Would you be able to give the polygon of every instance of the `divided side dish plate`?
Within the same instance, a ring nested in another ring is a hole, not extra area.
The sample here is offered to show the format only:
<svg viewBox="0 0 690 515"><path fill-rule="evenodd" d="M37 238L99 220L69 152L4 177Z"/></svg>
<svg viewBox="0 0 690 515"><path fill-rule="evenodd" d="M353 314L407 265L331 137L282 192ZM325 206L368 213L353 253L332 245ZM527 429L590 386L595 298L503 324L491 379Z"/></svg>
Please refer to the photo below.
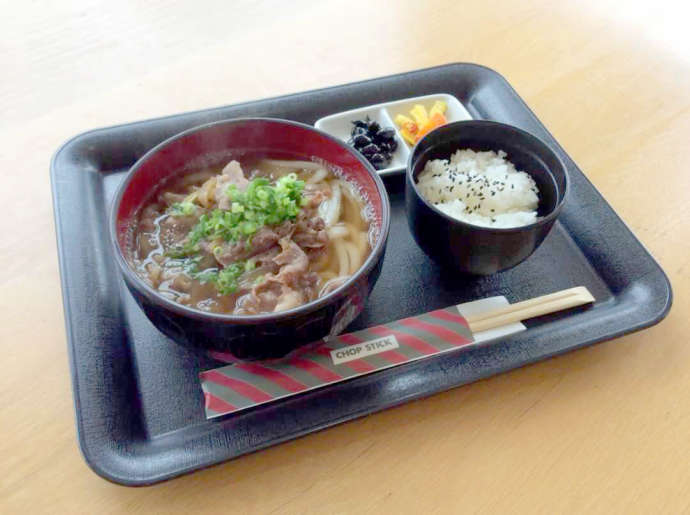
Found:
<svg viewBox="0 0 690 515"><path fill-rule="evenodd" d="M652 325L664 318L671 305L671 288L663 271L505 80L493 70L470 64L453 64L340 86L91 131L71 139L57 151L51 164L51 173L68 348L80 449L89 465L101 476L121 484L138 485L154 483L399 404ZM510 270L487 277L462 277L436 267L413 242L405 220L402 173L387 174L385 181L391 200L392 215L388 249L379 280L362 315L346 329L350 331L481 298L502 294L513 302L578 285L586 286L597 299L595 306L528 321L526 331L496 341L398 367L213 420L206 420L198 372L222 365L210 357L184 349L155 330L118 278L107 240L107 211L115 190L133 163L154 145L183 130L212 121L245 116L264 116L291 119L311 124L328 115L399 99L435 94L442 91L455 96L474 119L490 119L518 126L545 140L565 162L571 180L569 201L550 235L530 259Z"/></svg>
<svg viewBox="0 0 690 515"><path fill-rule="evenodd" d="M455 96L445 93L438 93L380 103L329 115L317 120L314 125L318 129L322 130L344 141L349 140L354 120L363 120L367 117L378 122L383 128L390 127L396 130L395 138L398 144L388 167L378 171L379 175L384 176L404 170L412 147L402 138L397 126L394 121L397 115L401 114L409 116L410 110L417 104L423 105L428 111L436 100L446 102L446 111L445 115L449 123L452 122L473 119L462 103Z"/></svg>

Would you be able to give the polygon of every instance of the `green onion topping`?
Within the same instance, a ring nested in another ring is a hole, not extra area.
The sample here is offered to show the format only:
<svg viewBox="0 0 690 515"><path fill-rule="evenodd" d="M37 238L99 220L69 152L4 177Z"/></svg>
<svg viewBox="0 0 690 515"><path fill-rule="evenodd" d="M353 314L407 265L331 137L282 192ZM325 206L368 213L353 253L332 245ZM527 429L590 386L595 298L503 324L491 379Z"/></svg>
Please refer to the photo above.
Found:
<svg viewBox="0 0 690 515"><path fill-rule="evenodd" d="M304 187L304 181L298 179L295 173L280 177L273 186L266 178L259 177L250 181L245 191L241 191L232 183L225 192L231 202L228 210L215 209L209 213L202 214L195 225L188 234L183 245L169 249L166 253L169 257L179 259L184 258L193 259L200 251L199 243L203 238L210 241L219 240L230 242L246 241L249 247L253 235L262 227L268 225L277 225L289 220L295 220L303 204L302 192ZM219 270L213 268L200 272L196 268L196 262L185 270L190 276L201 281L214 283L220 294L226 295L237 291L239 277L245 272L254 268L252 261L234 263ZM191 200L171 205L170 214L177 216L185 216L194 214L197 206ZM220 249L216 246L214 253Z"/></svg>

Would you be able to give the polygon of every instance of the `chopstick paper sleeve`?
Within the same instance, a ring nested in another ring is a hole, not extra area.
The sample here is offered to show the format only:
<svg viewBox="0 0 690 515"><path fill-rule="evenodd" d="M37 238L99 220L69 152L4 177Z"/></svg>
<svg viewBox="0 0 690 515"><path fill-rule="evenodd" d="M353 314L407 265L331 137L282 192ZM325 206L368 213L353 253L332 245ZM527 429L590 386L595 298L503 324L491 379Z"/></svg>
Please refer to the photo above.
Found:
<svg viewBox="0 0 690 515"><path fill-rule="evenodd" d="M205 399L206 417L211 418L246 409L282 398L446 352L465 346L473 342L473 331L480 336L485 331L530 318L593 302L594 298L585 287L576 287L516 303L494 308L463 317L459 310L461 306L453 306L362 330L329 338L304 353L280 361L256 363L241 362L200 373L200 379Z"/></svg>
<svg viewBox="0 0 690 515"><path fill-rule="evenodd" d="M200 373L200 378L205 400L207 419L250 408L254 406L402 364L450 351L472 343L473 337L467 322L455 306L329 338L306 353L277 362L241 362Z"/></svg>

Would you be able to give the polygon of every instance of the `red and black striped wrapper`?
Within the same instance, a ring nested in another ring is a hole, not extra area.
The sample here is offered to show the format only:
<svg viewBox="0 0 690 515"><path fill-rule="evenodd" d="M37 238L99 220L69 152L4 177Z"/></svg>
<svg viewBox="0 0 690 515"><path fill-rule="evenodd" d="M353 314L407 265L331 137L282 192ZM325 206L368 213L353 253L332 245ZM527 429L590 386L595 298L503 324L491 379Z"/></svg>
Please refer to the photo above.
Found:
<svg viewBox="0 0 690 515"><path fill-rule="evenodd" d="M246 409L367 374L454 350L473 342L473 337L466 321L455 306L439 310L350 333L329 338L302 354L274 362L236 362L230 365L200 373L200 379L205 399L206 417L211 418Z"/></svg>

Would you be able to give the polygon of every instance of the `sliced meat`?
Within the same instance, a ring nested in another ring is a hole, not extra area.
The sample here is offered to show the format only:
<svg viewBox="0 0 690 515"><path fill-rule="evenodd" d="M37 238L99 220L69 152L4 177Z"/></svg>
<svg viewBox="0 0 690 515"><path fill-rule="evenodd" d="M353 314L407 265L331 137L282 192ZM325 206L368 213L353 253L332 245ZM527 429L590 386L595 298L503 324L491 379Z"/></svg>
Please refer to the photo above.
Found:
<svg viewBox="0 0 690 515"><path fill-rule="evenodd" d="M318 292L316 288L319 282L319 275L315 272L308 272L301 277L298 282L299 289L304 292L306 297L309 301L314 299L318 297Z"/></svg>
<svg viewBox="0 0 690 515"><path fill-rule="evenodd" d="M274 309L275 312L288 310L299 306L305 303L304 296L302 292L285 287L283 287L283 291Z"/></svg>
<svg viewBox="0 0 690 515"><path fill-rule="evenodd" d="M328 242L328 235L325 229L325 222L321 217L313 215L306 218L300 217L297 222L295 227L295 231L292 239L301 247L306 248L321 248L326 246Z"/></svg>
<svg viewBox="0 0 690 515"><path fill-rule="evenodd" d="M309 259L303 250L293 241L287 237L279 239L281 251L271 259L275 265L280 266L279 272L266 275L263 281L253 287L250 293L243 297L241 308L246 313L256 313L287 310L303 304L316 297L316 288L319 278L315 272L308 272Z"/></svg>
<svg viewBox="0 0 690 515"><path fill-rule="evenodd" d="M173 247L182 243L186 238L191 229L196 225L197 221L196 217L192 216L166 216L160 223L160 231L159 238L162 244L166 247Z"/></svg>
<svg viewBox="0 0 690 515"><path fill-rule="evenodd" d="M294 308L299 306L310 300L310 290L292 288L284 283L280 276L272 275L267 277L264 281L254 287L251 292L242 299L241 308L245 313L252 314L282 311Z"/></svg>
<svg viewBox="0 0 690 515"><path fill-rule="evenodd" d="M153 251L159 248L159 243L154 233L139 232L136 237L137 252L139 256L147 256Z"/></svg>
<svg viewBox="0 0 690 515"><path fill-rule="evenodd" d="M289 285L296 284L298 281L307 271L309 260L307 256L301 248L293 241L286 237L279 241L282 251L272 260L277 264L281 266L278 276L279 280Z"/></svg>
<svg viewBox="0 0 690 515"><path fill-rule="evenodd" d="M270 312L274 311L279 299L283 292L284 285L279 281L274 278L269 277L254 287L244 303L242 307L255 313Z"/></svg>
<svg viewBox="0 0 690 515"><path fill-rule="evenodd" d="M192 287L192 279L185 274L178 274L172 282L172 288L181 293L189 293Z"/></svg>
<svg viewBox="0 0 690 515"><path fill-rule="evenodd" d="M308 257L310 263L315 263L319 261L326 255L327 251L326 247L322 247L318 248L305 248L305 252Z"/></svg>
<svg viewBox="0 0 690 515"><path fill-rule="evenodd" d="M290 221L286 221L281 224L274 227L273 229L275 233L279 235L280 238L291 237L295 230L295 223Z"/></svg>
<svg viewBox="0 0 690 515"><path fill-rule="evenodd" d="M251 237L250 242L252 249L252 255L263 251L278 243L278 241L284 238L290 238L294 230L295 224L289 221L287 221L279 225L271 227L265 226L262 227Z"/></svg>
<svg viewBox="0 0 690 515"><path fill-rule="evenodd" d="M264 252L276 245L280 237L277 233L267 227L262 227L254 236L248 245L246 241L230 242L221 244L221 251L214 253L216 259L222 266L227 266L239 260L245 260L253 256Z"/></svg>
<svg viewBox="0 0 690 515"><path fill-rule="evenodd" d="M278 242L281 237L276 231L266 226L259 229L251 238L248 246L246 242L241 242L238 244L245 248L243 258L245 259L248 257L264 252L274 246Z"/></svg>
<svg viewBox="0 0 690 515"><path fill-rule="evenodd" d="M228 186L232 184L236 185L239 190L243 191L247 188L249 181L245 176L238 161L232 160L224 167L216 182L215 195L219 208L225 210L230 209L230 200L226 193Z"/></svg>
<svg viewBox="0 0 690 515"><path fill-rule="evenodd" d="M226 266L238 260L246 260L263 253L276 246L281 238L289 237L294 229L294 224L288 221L278 226L271 228L266 226L261 227L251 238L248 246L246 241L232 242L228 242L221 245L222 250L215 255L216 259L221 265Z"/></svg>
<svg viewBox="0 0 690 515"><path fill-rule="evenodd" d="M269 267L273 271L278 271L278 265L272 260L280 253L281 249L278 245L274 245L267 250L263 252L254 255L250 258L254 263L256 267Z"/></svg>
<svg viewBox="0 0 690 515"><path fill-rule="evenodd" d="M217 262L224 267L228 266L237 261L242 260L248 251L246 244L243 242L228 242L220 245L221 250L213 253L214 256Z"/></svg>

